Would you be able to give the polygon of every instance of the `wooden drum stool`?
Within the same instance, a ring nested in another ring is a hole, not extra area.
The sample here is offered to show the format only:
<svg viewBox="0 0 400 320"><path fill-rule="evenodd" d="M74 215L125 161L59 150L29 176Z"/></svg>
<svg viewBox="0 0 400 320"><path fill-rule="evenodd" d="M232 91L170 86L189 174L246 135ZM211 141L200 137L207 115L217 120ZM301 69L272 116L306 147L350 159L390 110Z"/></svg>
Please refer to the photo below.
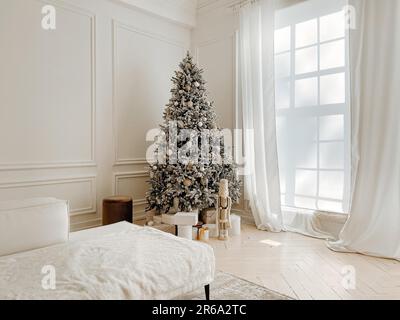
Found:
<svg viewBox="0 0 400 320"><path fill-rule="evenodd" d="M127 221L131 223L133 222L133 203L131 197L123 196L114 196L112 197L108 197L103 200L103 225L107 225L117 223L123 221Z"/></svg>

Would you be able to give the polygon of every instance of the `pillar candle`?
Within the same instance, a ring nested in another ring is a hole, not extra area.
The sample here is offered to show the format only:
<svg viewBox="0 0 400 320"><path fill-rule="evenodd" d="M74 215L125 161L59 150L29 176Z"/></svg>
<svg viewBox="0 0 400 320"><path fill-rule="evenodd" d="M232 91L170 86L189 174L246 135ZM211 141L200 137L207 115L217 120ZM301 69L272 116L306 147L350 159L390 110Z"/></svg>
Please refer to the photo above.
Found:
<svg viewBox="0 0 400 320"><path fill-rule="evenodd" d="M178 226L178 236L182 238L189 239L187 240L192 240L192 226Z"/></svg>
<svg viewBox="0 0 400 320"><path fill-rule="evenodd" d="M199 237L198 237L200 241L208 241L209 239L209 230L205 228L201 228L199 231Z"/></svg>
<svg viewBox="0 0 400 320"><path fill-rule="evenodd" d="M198 240L198 228L196 227L192 227L192 239L194 240Z"/></svg>
<svg viewBox="0 0 400 320"><path fill-rule="evenodd" d="M209 231L209 237L218 237L217 227L216 224L204 224L203 227L208 229Z"/></svg>
<svg viewBox="0 0 400 320"><path fill-rule="evenodd" d="M233 236L237 236L240 235L241 231L241 217L237 215L231 215L231 229L229 229L229 235Z"/></svg>

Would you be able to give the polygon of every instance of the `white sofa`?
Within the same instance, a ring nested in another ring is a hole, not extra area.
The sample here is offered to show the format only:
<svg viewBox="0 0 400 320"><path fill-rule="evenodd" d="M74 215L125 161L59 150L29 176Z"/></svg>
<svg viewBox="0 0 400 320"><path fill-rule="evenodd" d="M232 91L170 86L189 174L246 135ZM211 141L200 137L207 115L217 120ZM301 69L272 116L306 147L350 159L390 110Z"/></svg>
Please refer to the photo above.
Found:
<svg viewBox="0 0 400 320"><path fill-rule="evenodd" d="M14 201L0 202L0 256L2 256L52 245L68 241L69 229L69 224L68 205L67 201L50 198L37 198L18 201Z"/></svg>
<svg viewBox="0 0 400 320"><path fill-rule="evenodd" d="M68 211L67 202L54 199L36 199L18 203L0 203L0 233L5 231L12 241L9 241L1 234L0 281L0 299L171 299L210 284L214 280L215 260L212 248L206 244L182 239L152 228L138 226L125 222L103 227L68 234L68 222L65 226L65 215ZM48 281L50 276L55 276L55 287L50 289L43 282ZM54 274L47 273L54 269Z"/></svg>

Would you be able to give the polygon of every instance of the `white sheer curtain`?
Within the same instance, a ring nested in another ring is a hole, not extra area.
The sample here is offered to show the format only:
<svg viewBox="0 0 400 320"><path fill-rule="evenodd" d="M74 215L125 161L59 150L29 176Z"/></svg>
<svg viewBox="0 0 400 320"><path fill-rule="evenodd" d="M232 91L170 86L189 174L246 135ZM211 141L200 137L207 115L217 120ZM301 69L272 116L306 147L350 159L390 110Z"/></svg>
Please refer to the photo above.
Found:
<svg viewBox="0 0 400 320"><path fill-rule="evenodd" d="M352 123L353 181L354 191L350 217L340 234L339 241L328 243L333 250L356 252L389 258L400 259L400 89L400 1L396 0L374 1L352 0L357 16L357 29L351 32L352 113Z"/></svg>
<svg viewBox="0 0 400 320"><path fill-rule="evenodd" d="M249 200L250 205L256 224L259 229L277 232L283 230L280 197L280 190L276 138L274 83L274 0L261 0L241 8L240 15L240 61L244 140L244 150L246 159L245 168L246 174L244 178L245 197Z"/></svg>
<svg viewBox="0 0 400 320"><path fill-rule="evenodd" d="M351 115L352 189L352 199L350 217L339 235L339 240L327 243L332 250L354 252L396 259L400 259L400 60L400 1L396 0L374 1L364 0L350 0L350 14L356 13L356 29L350 32ZM330 237L321 228L321 222L326 220L322 213L310 215L294 212L288 221L289 214L281 211L278 161L277 160L275 111L274 102L274 51L273 46L275 9L273 0L263 0L242 8L240 14L240 62L244 137L246 162L245 169L251 174L245 177L245 191L258 227L265 230L280 231L285 229L319 237ZM339 230L343 221L332 221L333 228ZM253 136L248 130L254 130Z"/></svg>
<svg viewBox="0 0 400 320"><path fill-rule="evenodd" d="M285 230L301 233L309 236L326 239L331 239L337 236L345 221L342 216L338 216L298 209L281 209L281 192L280 188L276 130L275 89L275 76L274 72L275 60L274 42L275 28L275 15L277 10L289 5L300 4L304 0L262 0L253 2L241 8L240 13L240 73L242 100L242 115L244 134L244 148L246 157L244 183L245 197L249 202L258 229L277 232Z"/></svg>

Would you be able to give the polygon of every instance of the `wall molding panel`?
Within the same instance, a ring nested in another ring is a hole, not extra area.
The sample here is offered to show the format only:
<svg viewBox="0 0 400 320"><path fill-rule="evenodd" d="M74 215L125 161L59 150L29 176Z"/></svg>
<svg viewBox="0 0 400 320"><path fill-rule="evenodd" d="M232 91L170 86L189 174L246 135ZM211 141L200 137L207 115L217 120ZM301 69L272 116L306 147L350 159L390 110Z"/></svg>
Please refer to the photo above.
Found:
<svg viewBox="0 0 400 320"><path fill-rule="evenodd" d="M54 197L58 192L54 191L56 186L65 185L71 186L72 190L68 190L72 193L77 187L77 185L85 183L89 184L87 192L88 196L85 200L88 205L80 206L75 206L74 203L84 200L70 198L70 217L92 213L96 213L97 209L96 200L96 176L81 176L79 177L72 177L56 179L47 179L27 181L12 182L4 183L5 182L0 183L0 191L6 190L13 193L13 196L17 199L18 190L24 189L28 190L36 196L41 197ZM42 187L50 187L51 191L44 190L41 192L35 192L34 189L37 188L46 189ZM59 192L69 192L66 190L60 190ZM22 190L22 196L27 192ZM5 198L0 200L6 200ZM11 197L6 199L11 199Z"/></svg>
<svg viewBox="0 0 400 320"><path fill-rule="evenodd" d="M96 167L97 163L93 161L86 162L65 162L55 163L31 163L9 164L4 164L0 165L0 171L26 171L30 170L53 169L58 169L73 168Z"/></svg>
<svg viewBox="0 0 400 320"><path fill-rule="evenodd" d="M113 185L114 195L116 195L120 194L120 191L119 184L122 180L131 179L145 178L149 178L149 174L148 171L135 171L131 172L128 172L114 173L114 180ZM133 199L134 203L140 201L138 202L145 200L142 198L138 199Z"/></svg>
<svg viewBox="0 0 400 320"><path fill-rule="evenodd" d="M102 220L101 218L97 218L95 219L87 220L82 222L72 223L71 221L70 228L72 232L75 232L83 230L90 228L99 227L102 225Z"/></svg>
<svg viewBox="0 0 400 320"><path fill-rule="evenodd" d="M144 158L136 158L138 159L117 160L114 165L117 166L135 165L147 165L148 163L148 161Z"/></svg>
<svg viewBox="0 0 400 320"><path fill-rule="evenodd" d="M85 8L59 1L51 0L31 0L34 2L53 5L58 10L57 13L60 14L59 10L81 16L86 18L89 20L90 30L90 72L91 90L90 94L91 100L90 104L91 120L87 125L91 127L90 148L90 159L85 159L73 161L52 161L30 162L0 162L0 171L14 171L25 170L48 169L58 169L80 167L93 167L97 166L95 157L96 153L96 15Z"/></svg>
<svg viewBox="0 0 400 320"><path fill-rule="evenodd" d="M124 30L140 36L178 48L182 52L182 56L184 56L188 47L182 42L175 41L165 36L155 33L139 29L115 19L112 20L113 29L113 100L113 126L115 161L113 166L130 165L143 165L148 163L145 157L131 157L126 158L120 156L120 142L119 144L120 137L118 133L119 132L118 113L119 106L117 101L119 89L118 76L118 68L119 62L118 58L119 54L118 45L119 45L118 38L118 30ZM146 150L142 150L142 154L145 155ZM159 113L163 113L161 109ZM142 139L146 139L144 135Z"/></svg>
<svg viewBox="0 0 400 320"><path fill-rule="evenodd" d="M177 65L191 44L191 27L160 15L179 9L181 13L190 8L195 16L196 6L191 1L172 0L165 4L155 0L0 0L0 42L9 44L1 51L0 70L0 99L2 105L0 115L0 201L36 197L55 197L69 201L71 206L71 230L79 230L101 225L103 199L113 194L129 192L134 198L135 220L145 218L145 194L148 180L145 135L149 129L158 127L164 107L169 98L171 85L170 78ZM44 30L41 24L44 16L41 11L44 5L53 5L56 10L56 30ZM159 9L168 8L168 12L154 12L132 5L140 1L145 5L159 4ZM189 15L181 14L181 18L190 20Z"/></svg>

